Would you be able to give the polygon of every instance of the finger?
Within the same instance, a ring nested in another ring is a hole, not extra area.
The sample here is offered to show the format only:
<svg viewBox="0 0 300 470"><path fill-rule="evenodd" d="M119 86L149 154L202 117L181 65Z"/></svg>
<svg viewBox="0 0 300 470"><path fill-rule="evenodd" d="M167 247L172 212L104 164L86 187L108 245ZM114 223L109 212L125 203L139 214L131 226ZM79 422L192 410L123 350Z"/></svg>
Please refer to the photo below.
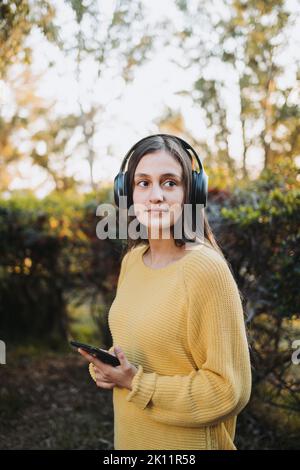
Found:
<svg viewBox="0 0 300 470"><path fill-rule="evenodd" d="M100 374L100 372L96 370L95 373L96 381L99 380L99 381L103 381L104 382L105 380L105 376L104 378L101 372Z"/></svg>
<svg viewBox="0 0 300 470"><path fill-rule="evenodd" d="M114 383L108 382L104 382L99 380L98 379L96 383L99 388L110 389L112 389L115 385Z"/></svg>
<svg viewBox="0 0 300 470"><path fill-rule="evenodd" d="M78 352L86 359L90 362L93 362L94 358L94 357L89 354L85 351L79 348L78 347Z"/></svg>
<svg viewBox="0 0 300 470"><path fill-rule="evenodd" d="M104 370L106 365L101 361L88 353L85 351L79 348L78 351L87 361L92 363L101 370L103 369Z"/></svg>
<svg viewBox="0 0 300 470"><path fill-rule="evenodd" d="M107 376L101 372L98 371L100 370L96 370L95 373L96 381L98 380L105 383L112 383L112 378L109 376Z"/></svg>
<svg viewBox="0 0 300 470"><path fill-rule="evenodd" d="M122 348L120 346L116 346L114 349L116 356L119 360L120 361L120 365L124 368L128 368L129 367L129 363Z"/></svg>

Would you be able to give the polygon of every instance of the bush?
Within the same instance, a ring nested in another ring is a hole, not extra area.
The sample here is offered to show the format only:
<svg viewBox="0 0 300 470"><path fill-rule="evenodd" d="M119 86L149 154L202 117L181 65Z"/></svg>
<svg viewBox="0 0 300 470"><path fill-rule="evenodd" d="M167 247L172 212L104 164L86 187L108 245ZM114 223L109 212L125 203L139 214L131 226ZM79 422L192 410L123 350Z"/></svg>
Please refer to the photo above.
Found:
<svg viewBox="0 0 300 470"><path fill-rule="evenodd" d="M107 312L99 307L102 302L110 304L116 286L121 247L119 242L98 239L95 231L97 220L95 214L97 204L95 195L80 196L66 195L62 200L61 196L53 194L41 201L31 196L17 197L0 201L0 323L1 339L13 341L29 341L33 339L44 341L54 345L68 337L70 320L66 309L71 298L76 297L78 304L85 302L91 303L91 312L104 329L104 336L109 345L109 333L103 316ZM107 199L107 193L100 196Z"/></svg>
<svg viewBox="0 0 300 470"><path fill-rule="evenodd" d="M300 382L291 359L293 351L292 344L295 339L300 337L299 323L300 309L300 296L299 292L300 278L300 191L297 185L296 174L293 175L278 171L273 174L265 172L260 180L249 184L242 189L235 190L227 201L226 207L219 207L219 216L214 225L220 245L230 263L243 296L250 344L253 369L253 394L261 397L262 401L276 408L283 407L296 413L300 411Z"/></svg>

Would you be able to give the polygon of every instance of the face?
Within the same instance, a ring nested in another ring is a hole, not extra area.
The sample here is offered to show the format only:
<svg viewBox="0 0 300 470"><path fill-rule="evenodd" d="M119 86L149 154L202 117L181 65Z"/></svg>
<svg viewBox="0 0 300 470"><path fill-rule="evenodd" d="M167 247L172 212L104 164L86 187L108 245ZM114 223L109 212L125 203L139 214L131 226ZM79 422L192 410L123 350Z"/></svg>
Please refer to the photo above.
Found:
<svg viewBox="0 0 300 470"><path fill-rule="evenodd" d="M170 227L177 221L181 214L184 200L184 187L182 179L182 168L179 162L169 154L163 151L146 154L139 162L135 171L133 186L133 201L135 214L139 222L147 227L151 237L155 233L161 234L163 230L169 232Z"/></svg>

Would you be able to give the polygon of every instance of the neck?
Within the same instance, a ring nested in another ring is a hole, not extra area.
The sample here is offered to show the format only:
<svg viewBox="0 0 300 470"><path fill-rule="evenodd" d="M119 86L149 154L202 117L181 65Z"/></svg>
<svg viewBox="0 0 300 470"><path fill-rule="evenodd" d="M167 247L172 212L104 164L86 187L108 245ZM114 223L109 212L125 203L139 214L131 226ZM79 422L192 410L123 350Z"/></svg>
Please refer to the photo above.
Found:
<svg viewBox="0 0 300 470"><path fill-rule="evenodd" d="M149 248L147 252L150 260L151 264L155 265L164 261L168 262L174 260L179 255L185 251L185 246L177 247L173 238L169 239L153 239L149 238Z"/></svg>

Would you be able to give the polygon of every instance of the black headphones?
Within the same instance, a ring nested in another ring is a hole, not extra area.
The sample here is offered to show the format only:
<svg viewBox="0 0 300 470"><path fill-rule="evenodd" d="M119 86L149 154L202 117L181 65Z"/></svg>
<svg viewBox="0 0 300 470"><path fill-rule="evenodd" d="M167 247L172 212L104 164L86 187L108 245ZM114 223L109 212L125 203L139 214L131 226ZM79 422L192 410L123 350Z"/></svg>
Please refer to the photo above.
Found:
<svg viewBox="0 0 300 470"><path fill-rule="evenodd" d="M205 172L201 161L195 150L185 141L177 136L166 134L153 134L142 139L132 146L125 156L119 172L114 180L114 197L116 206L119 207L119 197L122 196L128 196L128 173L123 171L129 157L138 145L143 141L151 137L159 136L172 138L175 142L180 143L189 156L192 157L188 150L192 151L199 165L200 171L192 170L192 185L190 199L189 198L191 204L201 204L205 207L207 202L208 184L208 176ZM127 206L129 206L129 198L127 197Z"/></svg>

